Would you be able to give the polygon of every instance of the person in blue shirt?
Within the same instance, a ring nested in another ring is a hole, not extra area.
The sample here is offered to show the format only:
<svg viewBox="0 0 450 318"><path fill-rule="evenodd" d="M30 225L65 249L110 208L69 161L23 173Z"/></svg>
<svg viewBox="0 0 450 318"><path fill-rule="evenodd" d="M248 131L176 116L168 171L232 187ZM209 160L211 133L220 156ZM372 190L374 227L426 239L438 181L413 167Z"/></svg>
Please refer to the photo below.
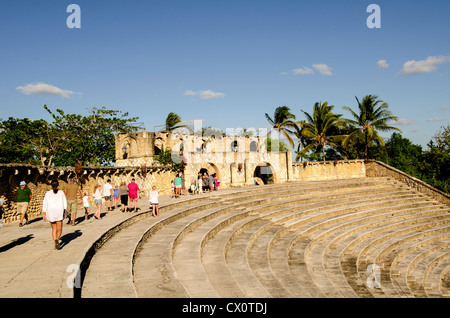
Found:
<svg viewBox="0 0 450 318"><path fill-rule="evenodd" d="M179 174L177 174L175 180L174 178L175 192L175 198L177 198L181 196L182 179L180 178Z"/></svg>

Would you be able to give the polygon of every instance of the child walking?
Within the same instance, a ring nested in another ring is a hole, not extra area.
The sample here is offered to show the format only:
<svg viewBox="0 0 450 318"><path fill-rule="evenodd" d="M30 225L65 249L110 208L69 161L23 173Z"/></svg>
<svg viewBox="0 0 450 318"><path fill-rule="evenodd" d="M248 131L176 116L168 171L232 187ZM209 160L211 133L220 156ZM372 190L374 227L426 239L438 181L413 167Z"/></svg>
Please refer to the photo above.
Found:
<svg viewBox="0 0 450 318"><path fill-rule="evenodd" d="M86 190L85 189L84 195L82 201L83 199L83 204L85 211L85 220L88 220L90 211L89 194L90 193Z"/></svg>
<svg viewBox="0 0 450 318"><path fill-rule="evenodd" d="M153 186L152 188L152 192L151 190L150 193L149 201L152 206L152 213L153 217L158 216L159 216L159 210L158 205L159 207L159 202L158 200L159 194L157 190L156 191L156 186ZM156 211L156 216L155 214Z"/></svg>
<svg viewBox="0 0 450 318"><path fill-rule="evenodd" d="M95 191L93 195L94 197L94 201L97 207L97 209L94 215L95 218L99 220L101 219L101 215L102 197L102 192L101 194L102 185L100 184L98 184L95 189Z"/></svg>

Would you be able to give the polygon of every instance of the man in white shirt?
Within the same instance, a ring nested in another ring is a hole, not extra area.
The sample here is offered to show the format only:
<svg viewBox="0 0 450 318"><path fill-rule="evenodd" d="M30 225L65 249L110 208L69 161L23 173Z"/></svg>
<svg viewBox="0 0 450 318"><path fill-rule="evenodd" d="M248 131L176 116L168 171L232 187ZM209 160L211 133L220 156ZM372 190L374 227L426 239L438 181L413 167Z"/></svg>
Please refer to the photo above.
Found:
<svg viewBox="0 0 450 318"><path fill-rule="evenodd" d="M107 211L112 211L112 202L113 192L113 188L111 184L111 180L109 179L108 179L106 184L103 187L103 196L105 200L105 204L107 208Z"/></svg>

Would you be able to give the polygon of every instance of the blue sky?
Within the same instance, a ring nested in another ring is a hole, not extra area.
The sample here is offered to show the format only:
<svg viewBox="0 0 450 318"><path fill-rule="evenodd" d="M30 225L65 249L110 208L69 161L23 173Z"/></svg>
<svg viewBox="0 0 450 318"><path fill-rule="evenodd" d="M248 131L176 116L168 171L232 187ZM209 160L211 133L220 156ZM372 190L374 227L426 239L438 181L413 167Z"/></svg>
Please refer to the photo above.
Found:
<svg viewBox="0 0 450 318"><path fill-rule="evenodd" d="M300 110L311 112L314 103L320 101L335 105L335 112L350 116L341 106L358 107L354 96L377 95L389 104L390 110L401 119L396 124L413 143L425 146L441 127L450 123L450 0L413 1L348 0L344 1L244 0L237 1L169 0L160 1L48 0L42 1L0 0L0 118L12 117L51 120L42 105L70 113L86 114L86 108L99 107L120 110L139 117L148 132L163 124L168 112L175 112L185 120L204 119L204 125L220 128L263 128L268 126L264 113L272 115L276 107L286 105L300 119L305 119ZM381 12L381 28L369 29L365 20L372 14L365 11L371 3L379 5ZM81 28L68 28L66 22L71 13L65 11L72 2L81 8Z"/></svg>

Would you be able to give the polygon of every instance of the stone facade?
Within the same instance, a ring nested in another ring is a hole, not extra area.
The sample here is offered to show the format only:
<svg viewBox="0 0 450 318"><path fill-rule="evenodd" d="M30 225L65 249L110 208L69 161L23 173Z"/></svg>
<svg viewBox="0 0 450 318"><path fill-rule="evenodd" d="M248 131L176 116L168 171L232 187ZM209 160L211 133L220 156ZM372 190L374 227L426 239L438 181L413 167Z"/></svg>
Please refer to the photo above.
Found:
<svg viewBox="0 0 450 318"><path fill-rule="evenodd" d="M116 166L151 166L155 164L154 157L164 149L171 149L172 153L177 155L182 154L186 165L184 173L186 181L196 177L200 171L206 171L209 175L216 174L223 188L253 185L264 180L275 183L295 180L292 169L292 156L290 152L268 152L266 148L266 137L253 137L213 135L207 136L144 132L125 134L116 136ZM268 181L264 176L270 176Z"/></svg>

